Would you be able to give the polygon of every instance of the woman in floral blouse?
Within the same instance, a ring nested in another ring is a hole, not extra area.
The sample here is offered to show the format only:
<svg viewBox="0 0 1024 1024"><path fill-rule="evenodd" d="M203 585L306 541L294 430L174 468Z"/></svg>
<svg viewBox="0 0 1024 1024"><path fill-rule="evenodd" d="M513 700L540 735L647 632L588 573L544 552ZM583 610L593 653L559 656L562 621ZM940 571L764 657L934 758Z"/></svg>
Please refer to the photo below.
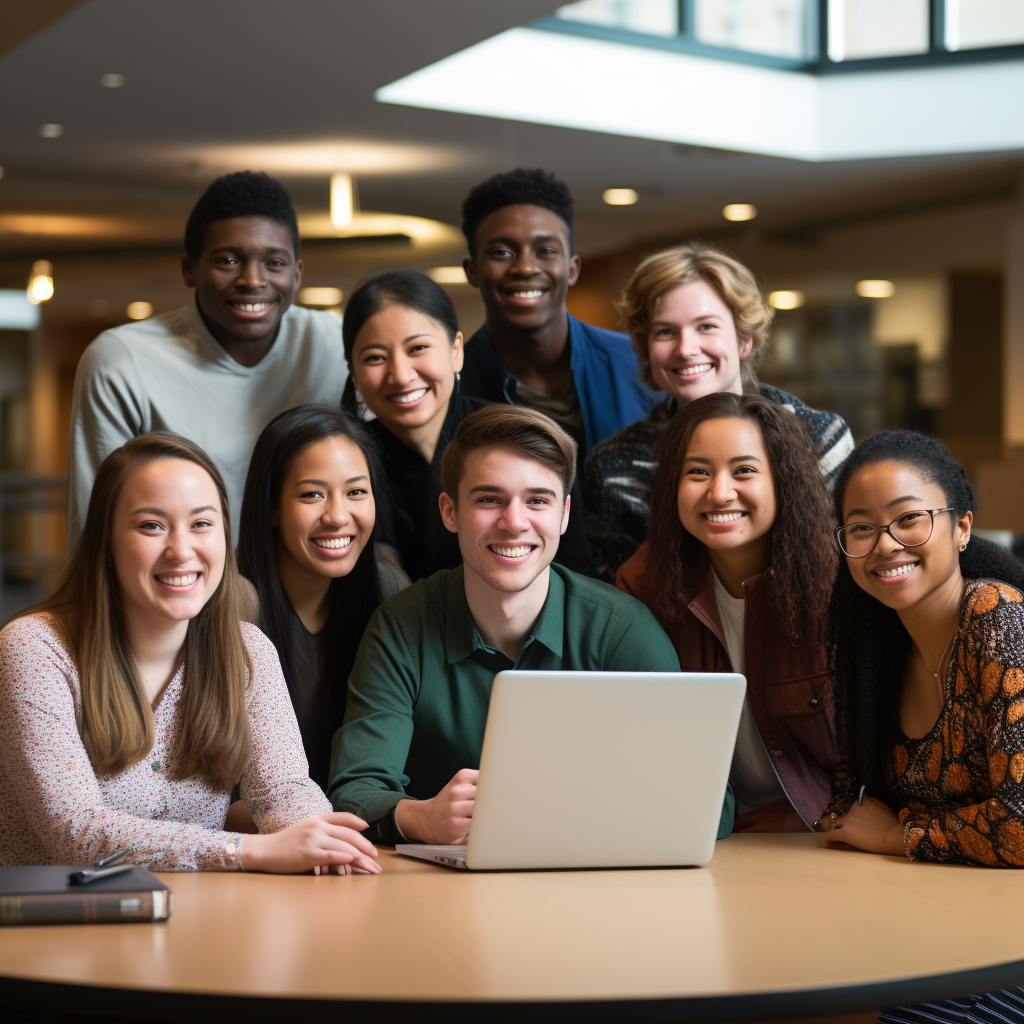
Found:
<svg viewBox="0 0 1024 1024"><path fill-rule="evenodd" d="M309 776L297 725L274 648L256 627L239 623L239 580L232 555L226 493L219 473L201 449L176 435L156 433L135 438L107 457L97 473L85 527L56 596L10 622L0 633L0 864L85 864L127 847L127 860L161 870L378 871L374 847L358 833L366 824L352 815L336 813ZM246 836L223 830L231 792L237 782L260 831Z"/></svg>
<svg viewBox="0 0 1024 1024"><path fill-rule="evenodd" d="M844 557L831 603L830 624L837 708L848 767L838 775L833 799L821 822L830 839L877 853L905 854L913 859L1002 867L1024 867L1024 606L1021 592L1024 570L1008 555L998 563L970 543L974 494L963 469L940 443L910 431L889 430L873 435L855 449L836 484L837 536ZM866 795L861 806L855 801L863 784Z"/></svg>

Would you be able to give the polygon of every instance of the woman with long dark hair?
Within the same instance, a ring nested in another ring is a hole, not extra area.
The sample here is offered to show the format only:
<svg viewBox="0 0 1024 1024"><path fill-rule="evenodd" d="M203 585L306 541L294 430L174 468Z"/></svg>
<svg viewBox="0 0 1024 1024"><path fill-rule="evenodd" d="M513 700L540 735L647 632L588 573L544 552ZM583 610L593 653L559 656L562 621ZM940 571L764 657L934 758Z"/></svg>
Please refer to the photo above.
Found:
<svg viewBox="0 0 1024 1024"><path fill-rule="evenodd" d="M734 671L746 674L748 689L730 779L737 805L736 831L808 831L829 800L831 771L838 761L824 643L826 610L837 556L831 544L832 511L814 445L796 416L765 397L720 392L696 399L679 411L661 435L652 497L649 539L619 570L616 585L645 601L674 642L683 671Z"/></svg>
<svg viewBox="0 0 1024 1024"><path fill-rule="evenodd" d="M239 571L254 584L258 599L257 624L277 648L302 735L312 777L323 789L327 785L332 737L344 718L348 678L357 648L369 618L382 600L382 586L375 551L375 496L382 481L376 447L366 428L343 412L320 406L304 406L281 413L264 429L255 446L245 486L238 551Z"/></svg>
<svg viewBox="0 0 1024 1024"><path fill-rule="evenodd" d="M843 766L836 774L833 800L822 820L827 842L919 860L993 867L1024 867L1024 568L1007 552L971 538L975 495L963 468L939 442L909 430L887 430L868 437L850 455L836 484L837 538L842 557L830 607L829 639ZM1024 1020L1024 988L883 1011L879 1022Z"/></svg>
<svg viewBox="0 0 1024 1024"><path fill-rule="evenodd" d="M459 423L472 412L490 403L461 394L458 385L463 356L463 340L452 301L441 287L420 271L398 268L377 273L358 286L346 306L342 329L346 359L350 372L343 397L344 409L359 418L368 410L376 417L366 425L381 447L386 474L386 487L378 490L378 542L396 552L400 565L414 581L462 562L457 537L445 528L437 506L442 488L440 472L441 455ZM555 559L572 570L590 573L592 563L582 515L574 512ZM573 508L580 506L578 482L574 487Z"/></svg>
<svg viewBox="0 0 1024 1024"><path fill-rule="evenodd" d="M971 540L975 497L963 468L941 444L916 432L890 429L871 436L855 449L840 475L835 494L842 560L830 607L830 646L845 765L824 825L833 839L871 851L907 855L914 859L998 866L1024 866L1024 568L1008 552ZM854 801L862 784L867 794L861 806Z"/></svg>
<svg viewBox="0 0 1024 1024"><path fill-rule="evenodd" d="M223 480L208 456L192 442L167 432L134 437L103 460L95 480L84 527L56 595L13 620L0 633L0 864L88 864L127 847L127 860L167 870L377 871L374 848L357 832L367 824L353 815L337 814L311 779L274 647L255 626L239 622L240 586L231 546L229 510ZM225 826L230 794L237 783L261 834L243 836Z"/></svg>

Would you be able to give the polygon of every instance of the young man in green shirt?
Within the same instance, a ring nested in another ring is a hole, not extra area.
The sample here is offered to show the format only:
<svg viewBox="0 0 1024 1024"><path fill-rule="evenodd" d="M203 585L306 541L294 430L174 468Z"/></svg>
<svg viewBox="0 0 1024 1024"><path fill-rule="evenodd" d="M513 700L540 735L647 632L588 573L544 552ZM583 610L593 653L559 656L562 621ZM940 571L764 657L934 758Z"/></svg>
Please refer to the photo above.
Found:
<svg viewBox="0 0 1024 1024"><path fill-rule="evenodd" d="M678 671L678 659L669 639L644 604L607 585L551 564L570 513L568 494L575 474L576 445L562 429L541 413L519 406L495 405L474 412L461 423L443 457L440 511L447 528L458 535L464 565L423 579L382 605L369 622L351 673L345 725L335 734L329 795L335 808L356 812L372 824L366 835L388 845L405 840L445 844L462 842L470 828L486 717L494 674L504 669ZM553 795L566 781L552 780Z"/></svg>

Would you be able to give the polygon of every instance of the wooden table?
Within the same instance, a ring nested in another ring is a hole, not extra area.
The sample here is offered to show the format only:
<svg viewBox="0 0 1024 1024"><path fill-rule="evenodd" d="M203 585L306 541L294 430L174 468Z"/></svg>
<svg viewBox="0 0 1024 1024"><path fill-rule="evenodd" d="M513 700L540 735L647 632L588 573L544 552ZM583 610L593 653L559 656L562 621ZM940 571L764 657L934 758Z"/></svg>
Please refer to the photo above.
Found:
<svg viewBox="0 0 1024 1024"><path fill-rule="evenodd" d="M1024 872L918 864L902 859L820 848L813 835L735 835L721 842L708 869L471 874L380 853L386 872L379 876L286 877L249 874L172 874L163 876L175 893L174 916L165 924L0 928L0 998L139 1015L210 1017L239 1020L345 1009L381 1009L381 1003L447 1003L447 1019L479 1018L484 1003L488 1020L552 1017L585 1008L587 1020L734 1020L770 1016L849 1012L1024 983Z"/></svg>

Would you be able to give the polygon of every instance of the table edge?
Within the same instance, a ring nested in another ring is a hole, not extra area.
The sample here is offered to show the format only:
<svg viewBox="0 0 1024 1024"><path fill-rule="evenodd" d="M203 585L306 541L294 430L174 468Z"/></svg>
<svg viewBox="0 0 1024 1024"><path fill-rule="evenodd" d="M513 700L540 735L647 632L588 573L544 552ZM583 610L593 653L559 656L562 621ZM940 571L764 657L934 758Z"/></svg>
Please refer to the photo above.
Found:
<svg viewBox="0 0 1024 1024"><path fill-rule="evenodd" d="M947 974L919 976L893 981L791 992L760 992L698 997L658 997L634 999L471 1001L397 999L382 1000L288 996L243 996L219 993L133 988L116 988L0 976L0 1000L58 1010L96 1011L160 1019L208 1017L222 1020L226 1011L243 1012L252 1021L279 1022L282 1011L337 1011L340 1005L355 1011L407 1010L419 1006L446 1011L449 1022L478 1022L483 1011L493 1020L521 1024L523 1010L528 1008L533 1020L562 1020L567 1012L586 1011L591 1022L621 1022L625 1013L647 1021L731 1021L754 1017L853 1012L966 995L1024 985L1024 959L995 965Z"/></svg>

